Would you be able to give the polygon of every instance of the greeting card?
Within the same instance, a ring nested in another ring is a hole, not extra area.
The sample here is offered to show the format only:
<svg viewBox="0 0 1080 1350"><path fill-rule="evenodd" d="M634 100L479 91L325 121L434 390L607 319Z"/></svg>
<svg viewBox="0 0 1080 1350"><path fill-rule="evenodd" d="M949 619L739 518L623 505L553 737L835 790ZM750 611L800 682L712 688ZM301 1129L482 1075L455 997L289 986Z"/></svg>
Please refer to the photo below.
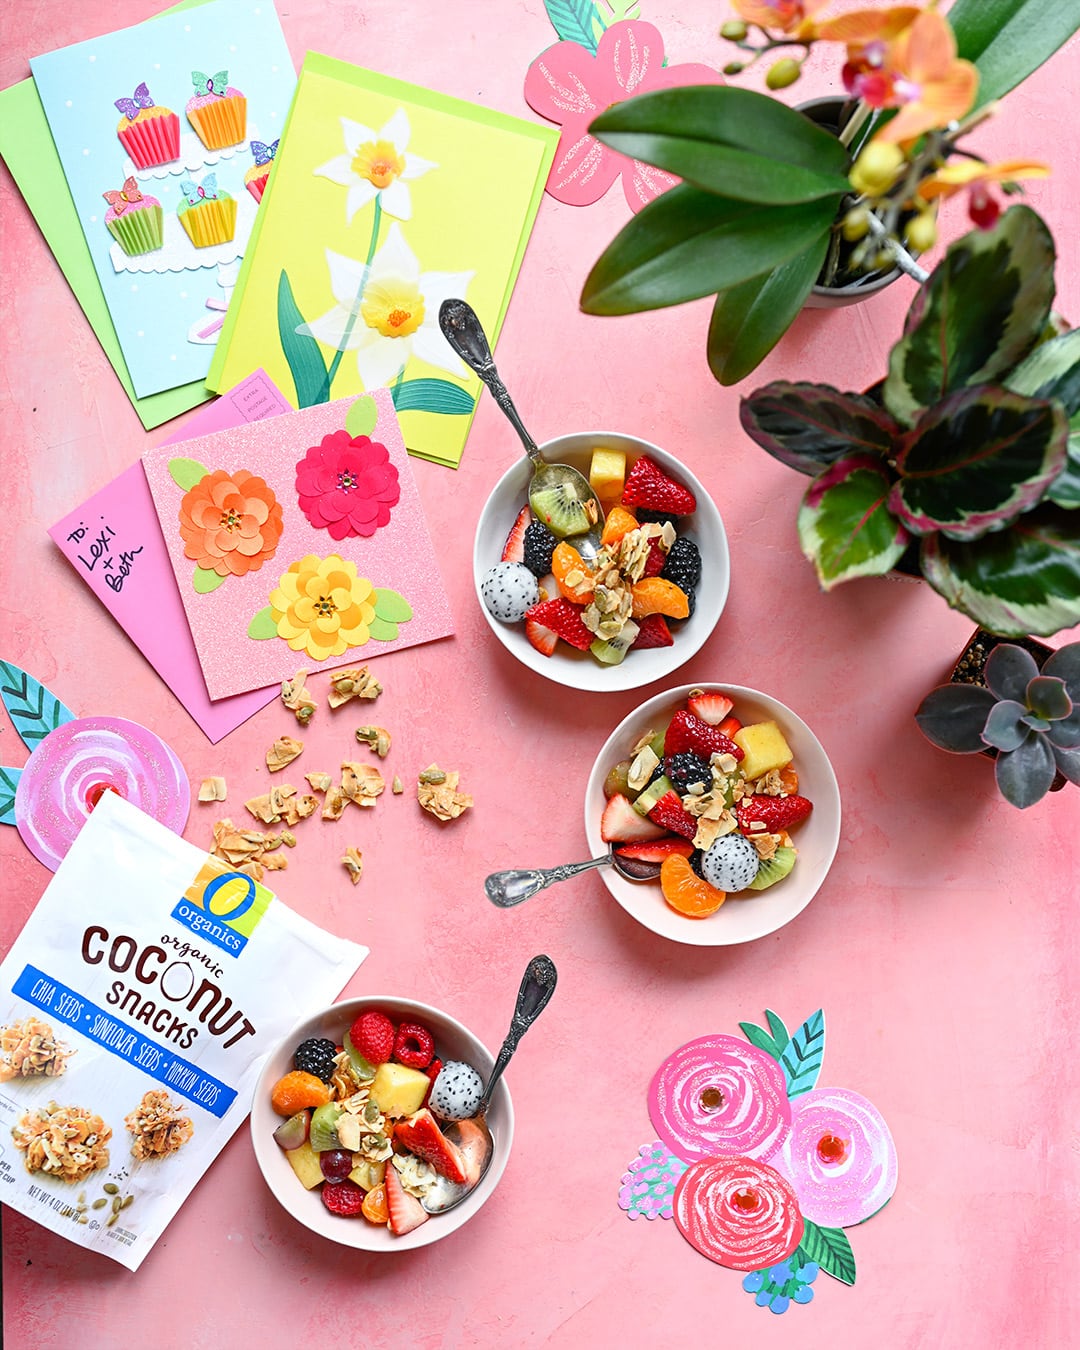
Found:
<svg viewBox="0 0 1080 1350"><path fill-rule="evenodd" d="M207 381L212 389L225 388L259 365L301 409L364 390L389 385L410 452L451 466L458 465L481 386L447 345L437 324L440 302L454 296L469 300L492 339L498 337L559 134L553 130L320 56L308 53L271 178Z"/></svg>
<svg viewBox="0 0 1080 1350"><path fill-rule="evenodd" d="M389 390L371 394L326 404L148 453L142 461L211 700L291 679L298 668L324 669L450 635L451 615Z"/></svg>

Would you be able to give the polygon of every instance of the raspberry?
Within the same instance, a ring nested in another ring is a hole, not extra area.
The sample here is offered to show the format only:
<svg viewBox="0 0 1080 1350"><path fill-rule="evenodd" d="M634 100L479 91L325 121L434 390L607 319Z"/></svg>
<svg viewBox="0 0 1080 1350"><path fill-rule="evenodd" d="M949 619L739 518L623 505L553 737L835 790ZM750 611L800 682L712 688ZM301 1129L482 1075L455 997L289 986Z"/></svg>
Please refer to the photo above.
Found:
<svg viewBox="0 0 1080 1350"><path fill-rule="evenodd" d="M324 1038L309 1038L300 1044L294 1053L294 1064L296 1069L313 1075L319 1078L325 1083L330 1083L336 1070L335 1059L336 1049L333 1042Z"/></svg>
<svg viewBox="0 0 1080 1350"><path fill-rule="evenodd" d="M370 1063L376 1066L389 1061L393 1055L395 1031L393 1023L383 1012L369 1011L359 1015L350 1028L349 1036L353 1047Z"/></svg>
<svg viewBox="0 0 1080 1350"><path fill-rule="evenodd" d="M423 1070L430 1064L434 1056L434 1041L429 1031L419 1023L403 1022L398 1028L393 1048L394 1058L400 1063L412 1068Z"/></svg>
<svg viewBox="0 0 1080 1350"><path fill-rule="evenodd" d="M558 541L543 522L534 520L525 530L522 561L538 578L548 575L551 571L552 555Z"/></svg>
<svg viewBox="0 0 1080 1350"><path fill-rule="evenodd" d="M324 1205L331 1213L343 1217L356 1217L361 1214L365 1196L365 1191L353 1182L347 1179L333 1185L323 1184L321 1191L321 1197Z"/></svg>

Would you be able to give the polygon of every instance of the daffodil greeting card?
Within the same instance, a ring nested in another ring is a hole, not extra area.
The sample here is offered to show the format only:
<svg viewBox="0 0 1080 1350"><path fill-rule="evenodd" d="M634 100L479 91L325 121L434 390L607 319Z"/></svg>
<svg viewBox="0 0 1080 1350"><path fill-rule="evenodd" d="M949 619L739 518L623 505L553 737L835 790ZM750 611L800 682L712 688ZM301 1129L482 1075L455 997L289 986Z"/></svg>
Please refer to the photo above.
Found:
<svg viewBox="0 0 1080 1350"><path fill-rule="evenodd" d="M309 671L365 662L378 654L448 636L453 630L450 610L389 390L383 389L150 451L142 461L210 698L216 700L292 678L301 667Z"/></svg>
<svg viewBox="0 0 1080 1350"><path fill-rule="evenodd" d="M260 366L299 408L384 385L390 387L410 452L455 467L459 463L481 385L448 347L437 324L440 302L454 296L469 300L493 342L502 324L558 138L556 131L311 53L307 55L271 179L207 381L214 390L228 388Z"/></svg>
<svg viewBox="0 0 1080 1350"><path fill-rule="evenodd" d="M213 0L30 60L34 80L135 394L139 399L205 379L297 81L272 0Z"/></svg>

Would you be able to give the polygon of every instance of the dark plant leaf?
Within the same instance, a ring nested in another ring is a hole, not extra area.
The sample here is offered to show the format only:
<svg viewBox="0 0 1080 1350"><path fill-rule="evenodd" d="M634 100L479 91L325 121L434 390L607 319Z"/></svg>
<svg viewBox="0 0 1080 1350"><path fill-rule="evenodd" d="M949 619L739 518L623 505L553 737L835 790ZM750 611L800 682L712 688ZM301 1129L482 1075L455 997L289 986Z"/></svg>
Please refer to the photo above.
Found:
<svg viewBox="0 0 1080 1350"><path fill-rule="evenodd" d="M995 703L994 695L982 686L963 684L947 684L932 690L923 700L915 714L915 719L921 731L937 747L953 753L967 754L980 752L987 749L981 733L989 714Z"/></svg>
<svg viewBox="0 0 1080 1350"><path fill-rule="evenodd" d="M1013 644L999 643L992 650L986 660L983 670L983 679L988 689L999 699L1024 703L1029 683L1039 674L1039 668L1033 656L1024 648Z"/></svg>
<svg viewBox="0 0 1080 1350"><path fill-rule="evenodd" d="M287 273L283 269L280 274L277 301L277 319L280 344L293 378L299 409L329 400L328 370L317 341L314 337L295 331L305 320L295 301Z"/></svg>
<svg viewBox="0 0 1080 1350"><path fill-rule="evenodd" d="M995 761L995 777L1000 794L1014 806L1025 810L1046 795L1053 781L1056 770L1054 753L1048 741L1043 736L1031 735L1016 749L999 755Z"/></svg>
<svg viewBox="0 0 1080 1350"><path fill-rule="evenodd" d="M560 39L577 43L594 55L597 49L597 40L593 28L593 21L597 13L594 0L543 0L548 16Z"/></svg>
<svg viewBox="0 0 1080 1350"><path fill-rule="evenodd" d="M804 1219L804 1231L799 1246L799 1252L803 1254L804 1261L815 1262L822 1271L848 1285L854 1285L856 1276L854 1257L850 1243L843 1229L821 1227L808 1219Z"/></svg>
<svg viewBox="0 0 1080 1350"><path fill-rule="evenodd" d="M1060 405L1029 399L995 386L978 386L951 394L923 415L902 441L895 460L900 476L890 495L889 508L913 533L926 534L939 530L956 539L971 539L1001 528L1041 500L1049 484L1057 477L1066 460L1067 423Z"/></svg>
<svg viewBox="0 0 1080 1350"><path fill-rule="evenodd" d="M1019 748L1031 733L1024 721L1026 710L1023 704L1010 700L1001 700L994 704L987 719L983 732L983 738L988 745L1004 752L1012 752Z"/></svg>
<svg viewBox="0 0 1080 1350"><path fill-rule="evenodd" d="M1073 704L1063 680L1051 676L1041 675L1035 677L1027 687L1027 705L1036 716L1049 722L1065 719L1072 713Z"/></svg>
<svg viewBox="0 0 1080 1350"><path fill-rule="evenodd" d="M1080 12L1074 0L956 0L947 15L956 36L959 57L975 62L980 76L976 108L1003 97L1054 54L1080 26Z"/></svg>
<svg viewBox="0 0 1080 1350"><path fill-rule="evenodd" d="M753 392L740 402L740 421L744 430L760 446L784 464L812 477L839 459L855 453L870 452L883 458L879 466L884 471L884 459L891 456L899 429L891 417L863 395L844 393L826 385L776 381Z"/></svg>
<svg viewBox="0 0 1080 1350"><path fill-rule="evenodd" d="M1080 786L1080 750L1060 747L1050 740L1052 751L1057 769L1069 782Z"/></svg>
<svg viewBox="0 0 1080 1350"><path fill-rule="evenodd" d="M819 1009L804 1021L792 1034L789 1041L782 1049L780 1060L787 1082L788 1097L792 1098L809 1091L814 1087L821 1069L825 1046L825 1021L823 1011Z"/></svg>
<svg viewBox="0 0 1080 1350"><path fill-rule="evenodd" d="M931 408L948 393L973 384L988 383L1010 370L1034 345L1044 330L1054 295L1054 244L1048 228L1030 208L1018 204L1005 212L990 231L973 230L952 244L925 286L921 288L909 312L903 337L891 350L884 394L886 405L901 422L911 424L922 409Z"/></svg>
<svg viewBox="0 0 1080 1350"><path fill-rule="evenodd" d="M1013 370L1002 381L1008 389L1034 398L1055 400L1061 403L1070 419L1080 408L1080 329L1074 329L1039 345Z"/></svg>
<svg viewBox="0 0 1080 1350"><path fill-rule="evenodd" d="M1042 667L1042 674L1055 676L1063 680L1073 702L1080 706L1080 640L1060 648L1049 657Z"/></svg>
<svg viewBox="0 0 1080 1350"><path fill-rule="evenodd" d="M452 415L468 415L473 412L476 398L466 390L446 380L431 378L422 378L405 381L392 387L392 396L396 411L424 411Z"/></svg>
<svg viewBox="0 0 1080 1350"><path fill-rule="evenodd" d="M813 562L821 585L825 590L854 577L886 574L903 554L909 541L908 533L886 507L891 482L881 461L870 455L854 455L836 462L818 477L806 492L796 521L803 554Z"/></svg>
<svg viewBox="0 0 1080 1350"><path fill-rule="evenodd" d="M580 306L591 314L622 314L664 307L722 291L771 270L815 245L831 226L835 210L829 200L793 205L780 212L759 204L734 201L681 183L658 197L629 221L594 265L584 285Z"/></svg>

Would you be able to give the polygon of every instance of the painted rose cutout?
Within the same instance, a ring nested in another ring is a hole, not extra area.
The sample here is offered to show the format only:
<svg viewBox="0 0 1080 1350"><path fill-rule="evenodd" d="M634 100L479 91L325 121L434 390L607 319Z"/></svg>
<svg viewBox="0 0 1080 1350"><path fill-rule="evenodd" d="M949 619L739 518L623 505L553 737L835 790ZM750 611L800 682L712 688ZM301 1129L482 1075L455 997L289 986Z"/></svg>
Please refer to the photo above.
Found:
<svg viewBox="0 0 1080 1350"><path fill-rule="evenodd" d="M388 448L364 435L351 435L347 429L324 436L319 445L310 447L296 467L295 485L301 510L314 528L325 529L336 542L351 536L370 536L390 522L391 508L400 500L399 470L391 463Z"/></svg>

